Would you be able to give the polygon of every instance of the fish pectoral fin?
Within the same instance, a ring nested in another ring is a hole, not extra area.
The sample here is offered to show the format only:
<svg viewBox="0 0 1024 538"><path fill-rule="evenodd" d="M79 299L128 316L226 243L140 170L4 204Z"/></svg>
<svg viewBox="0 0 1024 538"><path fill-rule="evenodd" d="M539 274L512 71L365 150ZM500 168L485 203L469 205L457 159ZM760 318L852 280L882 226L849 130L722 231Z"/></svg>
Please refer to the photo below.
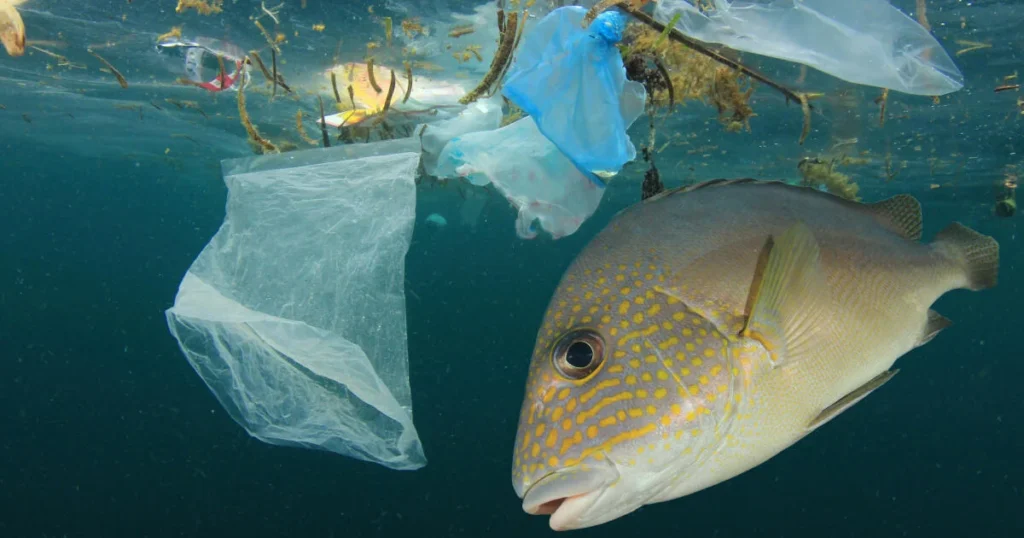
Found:
<svg viewBox="0 0 1024 538"><path fill-rule="evenodd" d="M820 413L808 424L807 428L809 431L818 428L858 402L876 389L880 387L894 377L899 370L885 371L841 398L826 408Z"/></svg>
<svg viewBox="0 0 1024 538"><path fill-rule="evenodd" d="M742 334L761 342L769 352L773 367L797 361L813 352L813 338L823 317L821 312L830 294L820 263L820 252L817 242L809 228L801 222L793 225L778 237L769 239L768 254L762 269L756 273L750 297L750 314Z"/></svg>
<svg viewBox="0 0 1024 538"><path fill-rule="evenodd" d="M952 321L933 310L928 310L928 318L925 327L917 342L915 348L928 343L940 332L944 329L952 325Z"/></svg>

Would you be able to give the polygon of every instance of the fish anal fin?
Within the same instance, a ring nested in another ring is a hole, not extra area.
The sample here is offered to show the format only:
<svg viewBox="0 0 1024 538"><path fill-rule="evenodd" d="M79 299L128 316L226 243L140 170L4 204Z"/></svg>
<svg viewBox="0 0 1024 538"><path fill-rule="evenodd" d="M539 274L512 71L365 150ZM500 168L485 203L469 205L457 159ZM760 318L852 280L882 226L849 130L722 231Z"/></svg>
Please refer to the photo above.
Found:
<svg viewBox="0 0 1024 538"><path fill-rule="evenodd" d="M915 197L905 194L901 194L872 204L867 205L871 212L881 219L897 232L909 240L917 241L921 239L923 223L921 204Z"/></svg>
<svg viewBox="0 0 1024 538"><path fill-rule="evenodd" d="M820 252L817 242L809 228L801 222L793 225L782 234L770 241L768 256L762 256L765 265L756 271L749 304L750 312L742 335L757 340L766 347L774 367L783 362L791 363L807 356L814 351L812 339L822 319L821 310L830 294L820 263Z"/></svg>
<svg viewBox="0 0 1024 538"><path fill-rule="evenodd" d="M876 389L880 387L894 377L899 370L897 369L883 372L866 383L855 389L827 407L813 419L810 422L807 427L808 431L816 429L826 423L854 405Z"/></svg>
<svg viewBox="0 0 1024 538"><path fill-rule="evenodd" d="M940 332L944 329L952 325L952 321L933 310L929 310L926 324L924 329L916 344L917 348L929 342Z"/></svg>
<svg viewBox="0 0 1024 538"><path fill-rule="evenodd" d="M994 287L998 281L999 246L994 238L981 234L959 223L954 222L938 233L933 244L935 248L944 252L957 263L961 265L966 274L966 288L977 291Z"/></svg>

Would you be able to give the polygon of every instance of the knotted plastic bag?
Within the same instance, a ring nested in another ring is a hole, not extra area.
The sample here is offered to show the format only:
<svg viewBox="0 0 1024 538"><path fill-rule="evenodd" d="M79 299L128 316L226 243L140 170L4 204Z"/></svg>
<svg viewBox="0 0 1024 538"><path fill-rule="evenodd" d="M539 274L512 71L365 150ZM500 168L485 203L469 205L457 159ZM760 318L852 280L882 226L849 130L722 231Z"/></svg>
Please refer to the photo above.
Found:
<svg viewBox="0 0 1024 538"><path fill-rule="evenodd" d="M597 208L605 190L600 181L583 173L551 142L541 133L532 118L526 117L497 130L473 132L453 139L444 147L437 161L437 175L443 177L463 177L477 186L493 184L519 212L516 223L517 235L527 239L534 238L539 232L536 222L556 239L574 233Z"/></svg>
<svg viewBox="0 0 1024 538"><path fill-rule="evenodd" d="M539 130L581 170L604 175L618 173L623 165L636 157L636 150L625 131L643 111L646 95L642 84L627 80L620 52L614 45L622 39L626 21L622 14L612 11L601 13L587 29L581 26L587 10L573 6L555 9L523 36L517 55L504 83L503 94L533 118Z"/></svg>
<svg viewBox="0 0 1024 538"><path fill-rule="evenodd" d="M941 95L959 90L963 85L963 77L947 53L926 29L884 0L713 0L713 9L699 11L689 0L660 0L655 10L655 18L666 24L679 15L674 27L690 37L706 42L723 44L733 49L805 64L850 82L886 88L910 94Z"/></svg>
<svg viewBox="0 0 1024 538"><path fill-rule="evenodd" d="M416 469L426 462L413 422L409 381L404 286L404 259L411 240L415 209L415 174L419 159L417 140L403 140L298 152L224 162L224 178L229 190L225 222L185 275L172 308L166 311L169 328L188 360L233 419L255 437L272 444L317 448L399 469Z"/></svg>

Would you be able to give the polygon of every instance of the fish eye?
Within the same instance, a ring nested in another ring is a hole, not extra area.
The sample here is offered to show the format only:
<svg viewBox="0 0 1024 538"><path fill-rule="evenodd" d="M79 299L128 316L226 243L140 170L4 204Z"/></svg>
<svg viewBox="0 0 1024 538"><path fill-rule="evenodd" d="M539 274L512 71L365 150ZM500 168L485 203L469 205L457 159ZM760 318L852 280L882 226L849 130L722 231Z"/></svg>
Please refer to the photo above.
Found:
<svg viewBox="0 0 1024 538"><path fill-rule="evenodd" d="M603 339L593 330L585 329L573 331L563 336L556 346L553 352L553 363L557 371L564 377L575 380L583 379L595 371L603 361Z"/></svg>

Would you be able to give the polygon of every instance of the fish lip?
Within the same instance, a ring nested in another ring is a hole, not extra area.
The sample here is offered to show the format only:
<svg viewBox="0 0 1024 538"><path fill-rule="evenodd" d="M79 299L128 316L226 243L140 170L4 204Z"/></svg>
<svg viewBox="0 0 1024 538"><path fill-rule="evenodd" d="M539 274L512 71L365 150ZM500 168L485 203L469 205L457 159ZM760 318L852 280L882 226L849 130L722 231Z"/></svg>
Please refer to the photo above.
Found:
<svg viewBox="0 0 1024 538"><path fill-rule="evenodd" d="M619 474L614 465L605 460L604 465L589 465L585 470L577 467L562 469L546 474L530 486L523 495L523 510L530 515L550 515L549 524L553 530L566 530L575 528L574 521L596 503L607 487L619 479ZM567 478L566 482L552 486L556 479L561 479L568 473L578 474L578 477ZM556 503L552 507L549 503Z"/></svg>

